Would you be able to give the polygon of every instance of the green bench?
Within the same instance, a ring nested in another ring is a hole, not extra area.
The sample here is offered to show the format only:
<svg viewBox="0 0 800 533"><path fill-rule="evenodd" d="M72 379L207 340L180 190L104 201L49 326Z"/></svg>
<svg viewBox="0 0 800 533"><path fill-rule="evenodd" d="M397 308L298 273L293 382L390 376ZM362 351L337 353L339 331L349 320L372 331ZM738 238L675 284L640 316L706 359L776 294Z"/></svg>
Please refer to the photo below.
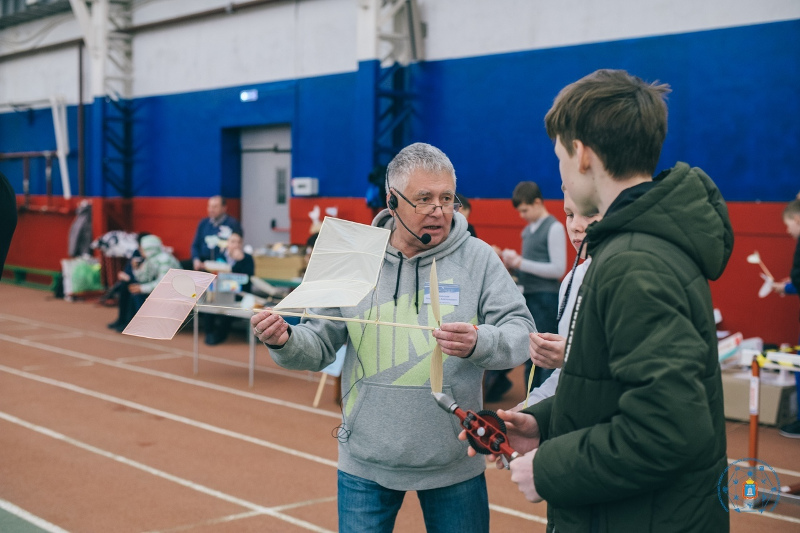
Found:
<svg viewBox="0 0 800 533"><path fill-rule="evenodd" d="M0 278L0 281L17 285L41 290L54 291L61 280L62 272L58 271L15 265L4 264L3 268L3 272L11 272L12 276L5 277ZM29 280L29 275L33 278ZM46 277L48 281L44 280Z"/></svg>

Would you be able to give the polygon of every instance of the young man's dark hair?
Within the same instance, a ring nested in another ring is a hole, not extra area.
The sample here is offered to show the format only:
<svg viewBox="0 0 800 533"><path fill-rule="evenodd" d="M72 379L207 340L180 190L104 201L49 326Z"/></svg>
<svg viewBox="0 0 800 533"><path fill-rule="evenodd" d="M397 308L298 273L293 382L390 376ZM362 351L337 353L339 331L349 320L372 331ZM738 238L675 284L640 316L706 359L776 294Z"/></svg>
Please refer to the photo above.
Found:
<svg viewBox="0 0 800 533"><path fill-rule="evenodd" d="M522 204L533 204L538 199L543 199L541 191L539 187L535 182L529 181L524 181L517 184L512 194L512 203L515 208Z"/></svg>
<svg viewBox="0 0 800 533"><path fill-rule="evenodd" d="M560 91L545 119L546 132L552 140L560 139L569 155L573 155L573 141L577 139L593 150L602 160L609 175L617 179L623 179L639 174L654 174L667 132L667 107L663 97L670 92L669 85L656 83L650 84L621 70L599 70L567 86Z"/></svg>

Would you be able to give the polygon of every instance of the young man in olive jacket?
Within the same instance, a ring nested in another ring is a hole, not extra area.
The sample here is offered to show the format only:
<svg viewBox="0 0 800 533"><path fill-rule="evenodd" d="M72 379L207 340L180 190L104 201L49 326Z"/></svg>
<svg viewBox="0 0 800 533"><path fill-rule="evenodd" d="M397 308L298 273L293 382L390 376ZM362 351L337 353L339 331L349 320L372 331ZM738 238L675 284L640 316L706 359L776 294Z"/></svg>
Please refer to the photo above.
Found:
<svg viewBox="0 0 800 533"><path fill-rule="evenodd" d="M563 185L581 212L596 209L605 217L588 228L586 242L593 260L580 289L570 323L566 350L569 355L555 395L515 415L500 412L508 420L513 445L526 456L511 462L512 478L530 501L548 501L548 532L728 532L727 494L718 495L717 484L727 465L723 396L709 281L720 277L732 250L733 236L726 206L716 186L702 170L680 163L652 179L667 128L666 85L649 84L623 71L600 70L562 89L545 119L548 134L554 141Z"/></svg>

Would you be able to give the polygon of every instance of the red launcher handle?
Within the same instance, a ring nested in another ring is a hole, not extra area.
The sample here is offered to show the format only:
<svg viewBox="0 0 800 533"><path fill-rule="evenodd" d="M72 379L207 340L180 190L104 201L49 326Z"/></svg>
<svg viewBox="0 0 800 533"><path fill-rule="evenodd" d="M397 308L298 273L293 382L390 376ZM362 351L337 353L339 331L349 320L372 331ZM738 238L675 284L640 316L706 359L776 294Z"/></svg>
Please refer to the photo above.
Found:
<svg viewBox="0 0 800 533"><path fill-rule="evenodd" d="M461 425L466 432L470 445L479 453L487 455L503 455L507 462L520 456L509 444L504 422L492 411L484 410L477 413L473 411L465 411L458 406L453 399L443 393L434 393L437 402L442 408L458 417Z"/></svg>

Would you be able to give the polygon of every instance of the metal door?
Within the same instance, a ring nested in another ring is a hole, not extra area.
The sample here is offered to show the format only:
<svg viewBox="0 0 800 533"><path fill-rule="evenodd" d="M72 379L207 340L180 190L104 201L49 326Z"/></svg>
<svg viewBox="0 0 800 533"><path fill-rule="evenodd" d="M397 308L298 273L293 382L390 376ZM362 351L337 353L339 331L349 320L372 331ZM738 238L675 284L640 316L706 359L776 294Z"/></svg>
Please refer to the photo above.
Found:
<svg viewBox="0 0 800 533"><path fill-rule="evenodd" d="M241 199L242 221L245 243L252 245L257 250L279 242L288 244L290 239L289 230L290 226L289 211L291 167L291 128L287 126L243 128L240 135L241 157Z"/></svg>

